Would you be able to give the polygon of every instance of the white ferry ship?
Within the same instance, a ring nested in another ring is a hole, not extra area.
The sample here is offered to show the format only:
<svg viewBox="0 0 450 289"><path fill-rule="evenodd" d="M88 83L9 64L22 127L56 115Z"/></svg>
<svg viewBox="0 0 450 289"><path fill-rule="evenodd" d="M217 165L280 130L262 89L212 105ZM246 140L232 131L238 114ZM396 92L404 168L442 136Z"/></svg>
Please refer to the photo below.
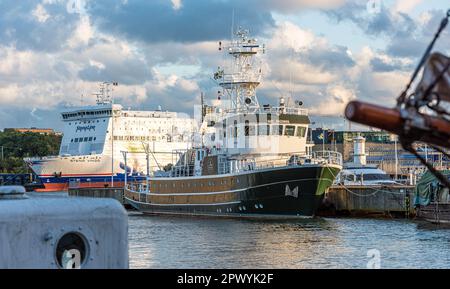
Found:
<svg viewBox="0 0 450 289"><path fill-rule="evenodd" d="M139 178L156 170L163 170L165 166L176 161L172 159L174 150L186 149L192 146L192 133L195 129L195 123L193 119L180 113L159 110L153 111L139 111L127 110L118 104L114 104L109 94L109 83L103 83L97 98L97 105L67 109L60 114L64 123L63 136L59 155L40 158L29 158L25 160L34 172L40 179L45 187L44 191L57 191L66 190L70 187L94 187L123 186L124 176ZM127 168L125 171L124 158L125 151L127 155Z"/></svg>

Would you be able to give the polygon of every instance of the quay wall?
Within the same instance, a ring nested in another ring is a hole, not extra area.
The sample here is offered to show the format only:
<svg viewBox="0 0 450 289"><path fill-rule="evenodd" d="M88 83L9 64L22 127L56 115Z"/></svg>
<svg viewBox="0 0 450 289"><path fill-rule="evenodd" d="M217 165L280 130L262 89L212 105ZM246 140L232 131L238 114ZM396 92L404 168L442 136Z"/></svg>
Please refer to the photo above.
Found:
<svg viewBox="0 0 450 289"><path fill-rule="evenodd" d="M111 198L115 199L121 203L122 205L126 204L124 200L124 190L123 188L113 187L112 188L108 187L106 188L69 188L68 192L69 196L85 197L104 198Z"/></svg>
<svg viewBox="0 0 450 289"><path fill-rule="evenodd" d="M326 194L322 205L319 211L319 215L324 216L350 215L363 216L373 215L394 216L400 216L411 217L414 213L413 201L414 195L414 187L401 185L387 186L351 186L333 185Z"/></svg>

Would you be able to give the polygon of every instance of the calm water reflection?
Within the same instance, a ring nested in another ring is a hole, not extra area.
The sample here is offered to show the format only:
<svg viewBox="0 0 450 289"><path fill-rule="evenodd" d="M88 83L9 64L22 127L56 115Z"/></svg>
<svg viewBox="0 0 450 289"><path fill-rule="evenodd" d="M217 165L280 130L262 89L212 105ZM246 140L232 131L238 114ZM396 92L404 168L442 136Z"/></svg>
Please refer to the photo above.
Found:
<svg viewBox="0 0 450 289"><path fill-rule="evenodd" d="M367 250L378 249L381 254L381 268L450 268L450 229L422 228L415 222L400 220L336 219L311 219L276 221L265 221L153 216L130 214L129 221L130 268L137 268L349 268L365 268L368 261Z"/></svg>

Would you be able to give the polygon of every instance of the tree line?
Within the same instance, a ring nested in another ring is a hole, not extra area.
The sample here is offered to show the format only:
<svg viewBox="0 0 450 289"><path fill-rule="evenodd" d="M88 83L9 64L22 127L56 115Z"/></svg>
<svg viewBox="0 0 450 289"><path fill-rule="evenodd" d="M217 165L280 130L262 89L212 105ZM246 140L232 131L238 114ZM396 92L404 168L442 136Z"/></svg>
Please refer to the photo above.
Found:
<svg viewBox="0 0 450 289"><path fill-rule="evenodd" d="M7 131L1 132L0 130L0 173L10 173L14 174L21 173L26 173L31 172L23 160L23 158L30 157L40 157L50 155L56 155L58 154L62 136L51 134L47 135L38 133L28 132L23 133L12 131Z"/></svg>

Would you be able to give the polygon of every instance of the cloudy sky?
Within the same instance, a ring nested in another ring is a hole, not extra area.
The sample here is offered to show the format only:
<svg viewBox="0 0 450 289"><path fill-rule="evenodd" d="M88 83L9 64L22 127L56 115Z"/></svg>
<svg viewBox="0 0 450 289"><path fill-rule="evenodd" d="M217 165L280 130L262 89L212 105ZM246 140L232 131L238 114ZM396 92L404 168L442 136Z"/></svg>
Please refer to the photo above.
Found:
<svg viewBox="0 0 450 289"><path fill-rule="evenodd" d="M68 106L92 104L96 101L91 94L96 91L98 82L115 80L119 84L114 93L115 99L126 107L141 109L155 109L159 104L165 109L193 113L193 104L198 104L201 90L211 99L216 98L217 88L211 78L214 71L225 60L218 50L218 41L229 40L233 13L235 24L249 29L268 48L263 60L264 81L258 92L261 102L275 102L282 95L302 100L313 115L334 117L317 117L318 124L331 127L343 124L338 118L349 100L358 99L391 105L402 89L450 4L445 0L174 0L0 0L0 128L28 126L61 128L58 112ZM436 49L450 54L450 26L441 37Z"/></svg>

